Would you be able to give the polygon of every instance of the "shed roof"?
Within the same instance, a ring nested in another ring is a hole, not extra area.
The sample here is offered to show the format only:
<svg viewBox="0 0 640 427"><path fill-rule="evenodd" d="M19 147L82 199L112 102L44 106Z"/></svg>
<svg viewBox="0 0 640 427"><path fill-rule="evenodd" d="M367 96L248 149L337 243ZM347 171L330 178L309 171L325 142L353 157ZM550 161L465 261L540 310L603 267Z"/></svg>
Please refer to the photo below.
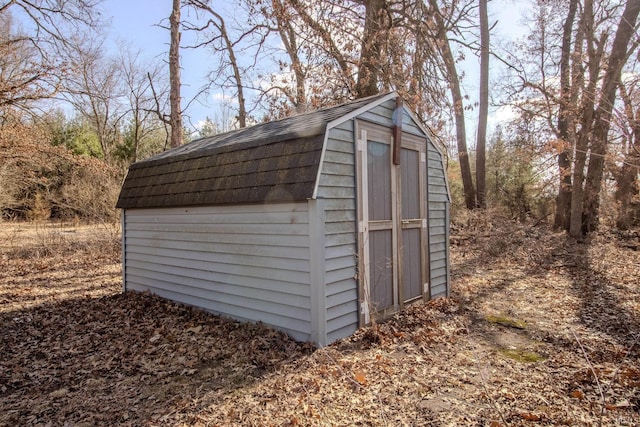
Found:
<svg viewBox="0 0 640 427"><path fill-rule="evenodd" d="M120 208L143 208L289 201L301 201L312 197L321 157L325 131L328 123L355 111L389 95L385 94L361 99L345 104L200 139L131 165L116 206Z"/></svg>

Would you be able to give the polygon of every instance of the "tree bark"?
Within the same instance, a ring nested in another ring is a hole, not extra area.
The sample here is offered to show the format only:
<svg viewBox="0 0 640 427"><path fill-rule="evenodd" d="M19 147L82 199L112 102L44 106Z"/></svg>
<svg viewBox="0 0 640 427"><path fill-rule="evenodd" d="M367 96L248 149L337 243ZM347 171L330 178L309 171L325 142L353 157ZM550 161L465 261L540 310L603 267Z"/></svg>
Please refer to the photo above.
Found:
<svg viewBox="0 0 640 427"><path fill-rule="evenodd" d="M365 0L365 21L356 86L356 97L359 98L370 96L379 93L378 84L384 35L387 25L387 21L386 0Z"/></svg>
<svg viewBox="0 0 640 427"><path fill-rule="evenodd" d="M583 186L589 138L591 134L595 102L593 94L597 91L597 85L600 74L600 64L606 39L604 35L600 41L598 48L595 47L594 32L593 0L585 0L583 13L580 22L576 42L582 44L583 37L586 41L589 72L589 80L586 88L583 93L581 104L582 115L580 131L576 138L572 188L570 197L571 207L569 221L569 234L574 237L582 235L584 190ZM582 47L576 47L576 53L582 55ZM584 71L582 71L581 83L584 79Z"/></svg>
<svg viewBox="0 0 640 427"><path fill-rule="evenodd" d="M456 67L454 58L446 32L446 27L438 6L436 0L430 0L430 3L435 12L433 17L437 30L438 46L440 50L445 67L453 102L457 145L459 162L460 166L466 207L470 210L474 209L475 205L475 195L466 140L466 131L464 113L464 105L461 87Z"/></svg>
<svg viewBox="0 0 640 427"><path fill-rule="evenodd" d="M297 36L291 24L291 19L284 6L280 0L273 0L274 15L277 23L281 40L291 61L291 68L294 73L296 81L295 95L287 94L290 100L296 108L296 113L302 113L306 111L306 88L305 90L306 77L303 66L298 53Z"/></svg>
<svg viewBox="0 0 640 427"><path fill-rule="evenodd" d="M488 112L489 84L489 46L490 38L488 21L487 0L479 0L479 18L481 39L480 66L479 115L478 122L476 156L476 175L477 203L478 207L482 209L486 208L486 136Z"/></svg>
<svg viewBox="0 0 640 427"><path fill-rule="evenodd" d="M223 38L224 39L230 62L233 70L237 93L238 105L238 123L240 128L246 128L247 113L241 71L235 53L233 45L228 35L224 21L221 16L211 11L219 19L220 23L219 29Z"/></svg>
<svg viewBox="0 0 640 427"><path fill-rule="evenodd" d="M558 115L558 139L562 146L557 161L559 172L559 186L556 201L556 210L554 220L554 229L560 229L569 230L569 222L571 207L571 167L572 147L569 136L569 129L573 116L572 111L573 107L570 102L571 92L571 45L573 26L577 8L578 0L570 0L569 9L563 28L560 67L561 91L561 100Z"/></svg>
<svg viewBox="0 0 640 427"><path fill-rule="evenodd" d="M633 102L624 86L621 82L619 88L625 107L625 115L629 124L631 125L631 132L627 137L627 143L625 148L622 166L614 171L617 187L615 193L615 200L619 203L618 214L616 221L616 226L620 229L626 230L636 225L640 219L639 215L638 206L634 206L633 199L640 195L640 188L638 180L638 171L640 168L640 108L634 109Z"/></svg>
<svg viewBox="0 0 640 427"><path fill-rule="evenodd" d="M172 8L172 12L170 16L170 33L171 37L169 55L170 87L170 119L171 135L170 144L172 148L182 145L183 135L182 113L181 106L181 96L180 94L181 86L179 48L181 36L179 27L180 23L180 0L173 0Z"/></svg>
<svg viewBox="0 0 640 427"><path fill-rule="evenodd" d="M608 61L608 67L605 75L599 104L595 114L590 157L585 186L584 223L583 234L596 230L599 223L600 196L604 169L604 163L608 145L608 136L616 94L616 89L619 82L622 69L627 60L629 42L635 33L635 27L640 9L640 0L627 0L613 43Z"/></svg>

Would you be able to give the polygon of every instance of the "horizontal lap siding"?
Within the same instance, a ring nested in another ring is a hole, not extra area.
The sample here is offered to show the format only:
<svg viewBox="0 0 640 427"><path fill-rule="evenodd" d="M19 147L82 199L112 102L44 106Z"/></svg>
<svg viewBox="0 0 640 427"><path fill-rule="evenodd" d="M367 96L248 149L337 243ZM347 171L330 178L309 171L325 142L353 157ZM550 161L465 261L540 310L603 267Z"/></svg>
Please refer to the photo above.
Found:
<svg viewBox="0 0 640 427"><path fill-rule="evenodd" d="M428 204L429 226L429 243L430 275L431 281L430 285L431 297L436 298L448 295L448 273L449 269L448 258L448 237L449 203L448 192L442 156L430 141L427 145L428 175Z"/></svg>
<svg viewBox="0 0 640 427"><path fill-rule="evenodd" d="M125 210L125 275L126 289L140 291L149 290L157 295L241 320L260 321L289 333L295 339L306 340L310 339L309 242L308 203L287 204Z"/></svg>
<svg viewBox="0 0 640 427"><path fill-rule="evenodd" d="M356 271L356 202L353 124L353 120L348 120L329 131L318 189L318 198L324 198L325 220L325 268L327 339L328 343L352 334L358 327L358 305L357 284L355 279Z"/></svg>
<svg viewBox="0 0 640 427"><path fill-rule="evenodd" d="M358 119L366 121L390 128L394 125L392 120L393 114L394 109L395 111L395 100L390 100L379 105L364 113L359 116L358 115Z"/></svg>

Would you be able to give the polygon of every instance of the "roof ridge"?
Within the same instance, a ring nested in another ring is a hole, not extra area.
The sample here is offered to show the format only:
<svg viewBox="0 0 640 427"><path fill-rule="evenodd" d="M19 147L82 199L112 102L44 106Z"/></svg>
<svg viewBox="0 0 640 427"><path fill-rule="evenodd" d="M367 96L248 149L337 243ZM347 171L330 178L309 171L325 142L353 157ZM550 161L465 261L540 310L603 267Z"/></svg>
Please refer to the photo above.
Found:
<svg viewBox="0 0 640 427"><path fill-rule="evenodd" d="M366 97L304 113L296 114L277 120L265 122L242 128L197 139L182 145L160 153L131 165L130 169L149 166L159 163L169 163L182 160L186 158L199 157L211 151L220 150L233 146L240 148L253 144L266 145L278 141L294 138L313 136L324 132L327 123L333 120L332 111L338 112L352 104L354 108L339 115L343 115L377 99L387 96L389 92ZM242 138L242 134L246 134L246 138Z"/></svg>

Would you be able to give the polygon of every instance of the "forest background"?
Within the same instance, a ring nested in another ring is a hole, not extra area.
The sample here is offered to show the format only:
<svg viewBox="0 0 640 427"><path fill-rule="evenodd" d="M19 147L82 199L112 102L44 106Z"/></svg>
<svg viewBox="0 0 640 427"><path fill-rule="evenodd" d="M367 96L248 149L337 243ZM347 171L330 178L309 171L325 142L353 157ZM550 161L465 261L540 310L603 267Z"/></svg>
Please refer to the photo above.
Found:
<svg viewBox="0 0 640 427"><path fill-rule="evenodd" d="M518 220L548 223L577 237L592 232L602 223L624 229L639 225L640 108L638 70L638 18L640 0L564 0L513 2L416 0L242 0L221 4L206 0L176 0L156 26L166 33L167 55L149 57L127 42L108 50L108 0L0 0L0 212L3 220L82 220L110 222L119 220L114 201L129 164L194 139L395 89L429 127L447 154L454 212L492 207ZM180 54L204 58L206 82L180 95ZM521 37L500 33L492 7L517 10ZM220 102L204 120L190 115L198 104L221 93ZM489 110L509 111L508 118L489 128ZM479 64L479 73L466 74L468 61Z"/></svg>

